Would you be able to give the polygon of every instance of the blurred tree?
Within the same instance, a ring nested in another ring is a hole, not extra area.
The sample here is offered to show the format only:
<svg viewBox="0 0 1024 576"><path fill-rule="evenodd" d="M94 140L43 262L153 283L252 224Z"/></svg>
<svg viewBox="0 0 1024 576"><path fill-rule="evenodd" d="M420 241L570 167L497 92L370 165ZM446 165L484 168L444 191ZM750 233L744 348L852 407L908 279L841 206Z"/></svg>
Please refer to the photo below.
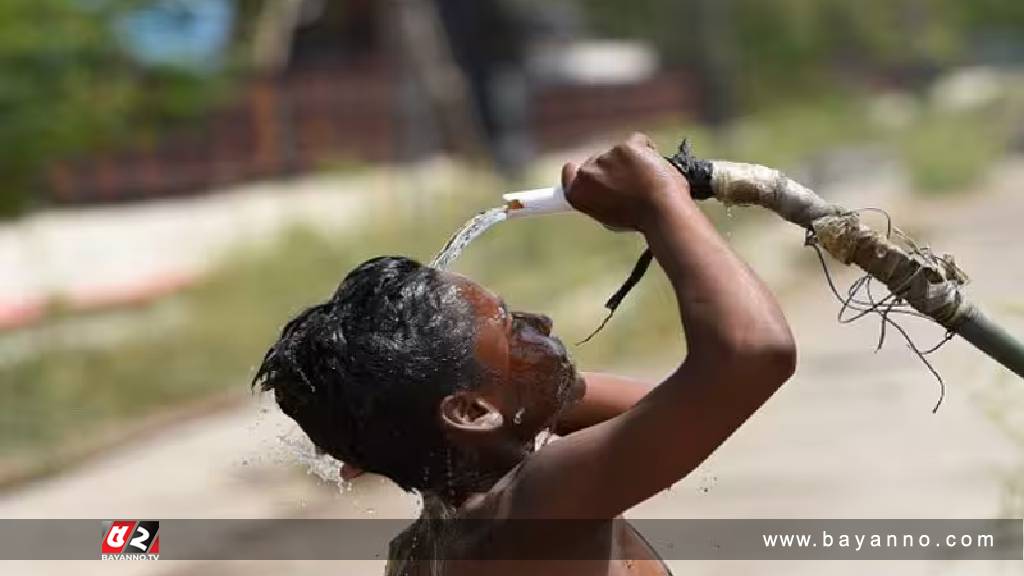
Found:
<svg viewBox="0 0 1024 576"><path fill-rule="evenodd" d="M825 90L839 79L863 80L863 75L896 72L911 80L920 73L973 59L980 44L995 31L1016 42L1019 50L1024 48L1024 2L1017 0L731 0L709 12L709 0L634 0L628 3L599 0L578 0L596 33L622 37L646 38L656 45L667 62L690 67L701 75L707 98L716 98L723 85L723 65L735 75L731 91L737 98L738 104L747 106L775 99L788 98L812 90Z"/></svg>
<svg viewBox="0 0 1024 576"><path fill-rule="evenodd" d="M131 139L144 141L171 121L193 116L207 106L220 87L217 77L197 75L189 70L171 67L143 67L131 60L113 37L113 24L120 16L147 6L145 0L3 0L0 4L0 216L17 215L38 200L44 171L54 160L88 150L107 148Z"/></svg>

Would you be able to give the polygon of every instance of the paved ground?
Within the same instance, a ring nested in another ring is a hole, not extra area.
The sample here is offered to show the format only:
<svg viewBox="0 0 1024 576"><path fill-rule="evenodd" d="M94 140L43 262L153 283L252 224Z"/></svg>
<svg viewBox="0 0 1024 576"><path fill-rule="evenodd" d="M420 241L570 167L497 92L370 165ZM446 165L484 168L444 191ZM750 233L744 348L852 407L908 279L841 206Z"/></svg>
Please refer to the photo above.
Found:
<svg viewBox="0 0 1024 576"><path fill-rule="evenodd" d="M801 232L771 225L734 239L749 260L781 294L800 346L798 375L705 464L678 485L633 510L631 517L798 518L802 517L965 518L1023 514L1003 507L1010 484L1024 469L1024 442L1012 436L1010 419L1024 413L1024 385L962 343L954 341L934 358L949 385L946 400L937 414L930 413L938 393L936 382L894 337L878 355L871 352L878 328L872 323L839 327L833 320L836 309L818 276L808 275L808 255L792 256L801 240ZM311 479L290 464L279 437L292 438L289 424L273 411L263 412L255 402L168 430L155 439L119 450L57 477L0 496L0 517L166 518L371 517L406 517L414 512L415 500L397 493L377 477L360 478L350 493ZM914 199L899 194L900 180L861 181L830 195L847 205L884 204L913 230L927 233L938 249L952 251L976 281L972 293L1017 334L1024 334L1023 300L1015 287L1024 281L1024 267L1010 254L1020 243L1019 218L1024 212L1024 197L1014 188L1024 175L1024 163L1007 164L988 194L940 202L923 209ZM87 562L65 563L8 563L0 568L6 574L247 574L381 574L380 563L296 562L160 563L148 566ZM864 573L939 574L1020 574L1021 564L904 562L896 564L839 562L671 562L677 574L860 574ZM643 366L632 371L651 375L668 366ZM931 339L941 336L936 330L924 330Z"/></svg>

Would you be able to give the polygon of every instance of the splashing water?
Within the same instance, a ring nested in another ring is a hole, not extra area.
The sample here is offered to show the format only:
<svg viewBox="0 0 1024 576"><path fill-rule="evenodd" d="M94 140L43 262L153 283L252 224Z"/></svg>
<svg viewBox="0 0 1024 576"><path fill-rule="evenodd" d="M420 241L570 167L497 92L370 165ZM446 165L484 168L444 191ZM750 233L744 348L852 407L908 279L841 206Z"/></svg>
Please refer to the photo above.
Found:
<svg viewBox="0 0 1024 576"><path fill-rule="evenodd" d="M537 451L544 447L559 437L549 428L541 431L534 439L534 451Z"/></svg>
<svg viewBox="0 0 1024 576"><path fill-rule="evenodd" d="M277 439L280 447L291 459L306 467L307 475L317 476L323 482L337 486L340 491L351 491L351 482L346 482L341 479L340 474L341 462L329 455L318 451L314 445L304 433L296 429L288 433L279 435Z"/></svg>
<svg viewBox="0 0 1024 576"><path fill-rule="evenodd" d="M441 270L447 270L462 253L467 246L491 227L507 218L506 208L504 206L482 212L471 219L448 240L444 247L430 263L431 267Z"/></svg>
<svg viewBox="0 0 1024 576"><path fill-rule="evenodd" d="M295 422L285 416L276 406L272 393L261 393L255 421L250 431L254 438L262 441L259 456L243 458L242 466L267 463L288 465L297 463L304 467L308 475L315 476L324 482L336 486L343 492L351 488L351 484L343 482L340 476L341 462L329 455L318 451L313 443Z"/></svg>

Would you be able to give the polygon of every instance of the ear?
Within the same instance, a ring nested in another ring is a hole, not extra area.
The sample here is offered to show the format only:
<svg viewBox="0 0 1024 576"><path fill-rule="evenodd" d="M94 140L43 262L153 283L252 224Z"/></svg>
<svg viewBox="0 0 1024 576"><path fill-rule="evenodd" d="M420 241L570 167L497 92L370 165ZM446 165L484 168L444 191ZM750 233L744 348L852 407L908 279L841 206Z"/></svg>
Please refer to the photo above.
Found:
<svg viewBox="0 0 1024 576"><path fill-rule="evenodd" d="M495 405L487 399L473 392L460 391L442 399L439 408L442 427L449 433L479 435L495 432L501 429L504 421L501 413Z"/></svg>

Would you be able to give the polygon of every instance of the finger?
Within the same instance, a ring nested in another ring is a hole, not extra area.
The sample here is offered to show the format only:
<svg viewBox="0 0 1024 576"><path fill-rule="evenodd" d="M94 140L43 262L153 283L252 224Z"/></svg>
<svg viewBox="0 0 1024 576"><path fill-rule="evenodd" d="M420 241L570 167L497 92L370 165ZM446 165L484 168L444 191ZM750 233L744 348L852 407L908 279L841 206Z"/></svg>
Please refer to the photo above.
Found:
<svg viewBox="0 0 1024 576"><path fill-rule="evenodd" d="M562 189L565 191L569 190L576 178L579 169L578 165L572 162L568 162L563 165L561 176Z"/></svg>
<svg viewBox="0 0 1024 576"><path fill-rule="evenodd" d="M652 150L656 150L656 147L653 141L645 133L635 132L627 139L627 143L635 146L648 148Z"/></svg>

